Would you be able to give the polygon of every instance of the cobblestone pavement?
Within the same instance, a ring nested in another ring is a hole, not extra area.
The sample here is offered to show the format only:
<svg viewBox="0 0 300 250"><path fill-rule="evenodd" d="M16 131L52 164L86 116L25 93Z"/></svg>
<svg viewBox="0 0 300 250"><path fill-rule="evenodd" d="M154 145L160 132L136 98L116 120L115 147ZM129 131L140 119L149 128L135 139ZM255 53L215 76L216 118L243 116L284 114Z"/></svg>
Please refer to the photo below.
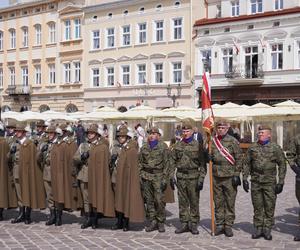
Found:
<svg viewBox="0 0 300 250"><path fill-rule="evenodd" d="M298 204L295 197L294 191L295 180L292 172L289 168L283 193L279 195L277 202L276 213L276 223L273 232L273 241L267 241L263 239L255 240L251 239L253 210L250 195L244 192L240 186L236 206L236 222L234 226L234 237L227 239L224 235L213 237L210 234L209 182L207 175L204 189L201 193L200 209L201 215L201 219L199 227L200 233L198 236L194 236L189 233L178 235L174 234L175 227L179 226L177 203L167 205L167 210L166 233L160 233L156 232L146 233L143 228L144 225L138 224L131 226L132 231L127 232L119 231L111 231L110 226L114 223L114 219L99 219L99 229L94 230L92 229L81 230L79 223L83 220L79 216L79 212L73 213L65 213L63 216L64 225L60 227L51 226L46 228L45 223L47 211L34 211L32 217L34 221L31 225L19 224L11 224L10 219L18 213L15 210L5 211L4 214L6 220L0 223L0 249L79 249L172 249L206 249L210 250L217 249L300 249L300 243L293 242L293 235L298 231L297 220Z"/></svg>

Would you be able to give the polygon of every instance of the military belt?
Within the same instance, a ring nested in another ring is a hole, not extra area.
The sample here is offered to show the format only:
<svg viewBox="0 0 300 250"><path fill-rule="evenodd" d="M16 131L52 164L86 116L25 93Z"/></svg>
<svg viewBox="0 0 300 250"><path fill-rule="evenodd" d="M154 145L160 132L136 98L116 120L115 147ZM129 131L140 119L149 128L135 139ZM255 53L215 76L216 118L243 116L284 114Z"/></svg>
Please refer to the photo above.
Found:
<svg viewBox="0 0 300 250"><path fill-rule="evenodd" d="M177 171L178 173L187 174L197 173L199 171L198 168L188 169L179 169L178 167Z"/></svg>
<svg viewBox="0 0 300 250"><path fill-rule="evenodd" d="M272 175L273 173L273 171L261 169L256 169L254 170L253 171L253 172L258 174L263 175L267 174L268 175Z"/></svg>
<svg viewBox="0 0 300 250"><path fill-rule="evenodd" d="M147 169L144 169L142 170L148 173L153 174L163 173L163 170L161 169L155 169L145 168Z"/></svg>

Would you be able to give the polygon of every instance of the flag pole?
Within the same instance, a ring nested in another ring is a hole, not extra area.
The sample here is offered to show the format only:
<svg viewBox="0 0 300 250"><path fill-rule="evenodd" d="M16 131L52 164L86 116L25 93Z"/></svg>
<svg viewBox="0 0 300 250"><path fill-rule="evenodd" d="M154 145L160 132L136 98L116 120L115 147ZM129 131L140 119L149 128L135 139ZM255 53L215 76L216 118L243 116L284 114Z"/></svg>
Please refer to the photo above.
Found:
<svg viewBox="0 0 300 250"><path fill-rule="evenodd" d="M214 205L214 200L213 187L213 183L212 166L212 159L209 159L209 171L210 189L210 199L211 217L211 235L214 236L215 236L215 222ZM208 152L209 156L210 156L212 151L211 147L212 145L211 134L209 133L207 133Z"/></svg>

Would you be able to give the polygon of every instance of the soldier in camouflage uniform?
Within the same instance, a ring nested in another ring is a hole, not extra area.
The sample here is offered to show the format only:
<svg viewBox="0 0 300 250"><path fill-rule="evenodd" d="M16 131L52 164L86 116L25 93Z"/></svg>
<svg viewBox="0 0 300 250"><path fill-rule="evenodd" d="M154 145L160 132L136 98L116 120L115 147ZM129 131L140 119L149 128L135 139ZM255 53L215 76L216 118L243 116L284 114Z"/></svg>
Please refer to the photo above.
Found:
<svg viewBox="0 0 300 250"><path fill-rule="evenodd" d="M203 147L198 141L194 140L192 125L186 122L182 127L183 139L175 144L172 152L170 160L171 176L174 176L175 170L177 170L176 174L177 183L175 177L170 180L172 189L174 189L176 182L177 184L179 208L179 215L181 223L181 228L176 229L175 233L178 234L190 231L193 234L200 234L197 228L200 217L199 212L199 200L200 192L203 188L203 184L206 173L206 165L204 160Z"/></svg>
<svg viewBox="0 0 300 250"><path fill-rule="evenodd" d="M295 191L296 197L298 201L298 202L300 206L300 135L298 135L289 143L290 147L287 153L287 158L290 166L295 173L296 174ZM294 238L295 241L300 241L300 228L299 229L297 234ZM300 211L300 209L299 208L298 215L298 221L300 227Z"/></svg>
<svg viewBox="0 0 300 250"><path fill-rule="evenodd" d="M216 236L224 233L228 238L233 236L232 226L235 219L235 203L237 192L237 187L241 185L240 174L242 167L242 153L237 140L228 134L229 124L223 120L217 123L216 134L213 140L211 152L213 179L213 187L216 223ZM228 155L224 154L224 151L228 152Z"/></svg>
<svg viewBox="0 0 300 250"><path fill-rule="evenodd" d="M149 232L156 230L160 232L165 232L164 224L165 220L165 210L164 193L167 187L168 171L168 159L169 153L167 145L163 141L159 140L160 134L158 127L152 127L148 132L148 142L144 143L140 151L139 156L139 172L141 180L141 188L143 197L146 204L146 212L151 223L145 230Z"/></svg>
<svg viewBox="0 0 300 250"><path fill-rule="evenodd" d="M272 240L271 229L274 224L274 214L277 195L281 193L283 189L285 174L286 176L286 164L283 151L280 146L273 142L271 142L271 128L267 126L260 126L258 132L258 141L252 144L248 149L243 171L243 186L245 191L248 192L249 186L247 179L250 174L251 178L251 195L254 212L253 222L255 227L255 231L251 238L255 239L259 238L263 235L266 240ZM278 181L276 179L278 173Z"/></svg>

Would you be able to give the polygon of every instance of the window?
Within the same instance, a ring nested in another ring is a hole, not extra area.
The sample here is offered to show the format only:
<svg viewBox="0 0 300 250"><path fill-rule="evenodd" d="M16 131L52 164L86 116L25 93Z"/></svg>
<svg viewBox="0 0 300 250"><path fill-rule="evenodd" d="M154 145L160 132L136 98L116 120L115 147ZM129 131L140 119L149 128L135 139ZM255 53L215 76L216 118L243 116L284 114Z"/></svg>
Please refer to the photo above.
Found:
<svg viewBox="0 0 300 250"><path fill-rule="evenodd" d="M65 109L67 113L73 113L78 112L78 110L77 106L71 103L69 103L66 107Z"/></svg>
<svg viewBox="0 0 300 250"><path fill-rule="evenodd" d="M113 15L112 13L108 13L108 18L111 19Z"/></svg>
<svg viewBox="0 0 300 250"><path fill-rule="evenodd" d="M28 86L28 67L26 66L27 67L22 67L22 85L24 86Z"/></svg>
<svg viewBox="0 0 300 250"><path fill-rule="evenodd" d="M231 48L225 48L227 49L223 49L223 71L224 73L231 72L232 72L233 60L233 49Z"/></svg>
<svg viewBox="0 0 300 250"><path fill-rule="evenodd" d="M115 29L113 28L108 28L107 31L107 47L110 48L114 47L115 45Z"/></svg>
<svg viewBox="0 0 300 250"><path fill-rule="evenodd" d="M283 63L283 44L275 44L271 45L271 51L272 65L272 69L276 70L281 69L282 69Z"/></svg>
<svg viewBox="0 0 300 250"><path fill-rule="evenodd" d="M280 25L280 21L275 21L277 22L273 22L273 27L279 27Z"/></svg>
<svg viewBox="0 0 300 250"><path fill-rule="evenodd" d="M177 18L173 20L174 30L174 35L173 39L176 40L182 39L182 18Z"/></svg>
<svg viewBox="0 0 300 250"><path fill-rule="evenodd" d="M221 5L217 5L216 8L216 18L220 18L222 14L222 12Z"/></svg>
<svg viewBox="0 0 300 250"><path fill-rule="evenodd" d="M283 9L283 0L275 0L275 7L274 5L275 9L275 10L279 10Z"/></svg>
<svg viewBox="0 0 300 250"><path fill-rule="evenodd" d="M93 36L93 43L92 48L95 49L99 49L100 47L100 32L99 30L95 30L95 32L94 30L92 34Z"/></svg>
<svg viewBox="0 0 300 250"><path fill-rule="evenodd" d="M131 26L127 25L122 27L123 33L123 46L131 45L130 44L130 27Z"/></svg>
<svg viewBox="0 0 300 250"><path fill-rule="evenodd" d="M41 45L42 39L41 25L40 24L36 24L38 25L35 25L35 32L36 36L35 45Z"/></svg>
<svg viewBox="0 0 300 250"><path fill-rule="evenodd" d="M164 37L164 22L162 21L156 21L155 24L155 40L156 42L163 41Z"/></svg>
<svg viewBox="0 0 300 250"><path fill-rule="evenodd" d="M180 62L175 62L177 63L173 63L173 82L176 83L181 83L182 81L182 63Z"/></svg>
<svg viewBox="0 0 300 250"><path fill-rule="evenodd" d="M49 42L51 43L55 43L56 41L56 24L53 22L48 25L49 29Z"/></svg>
<svg viewBox="0 0 300 250"><path fill-rule="evenodd" d="M23 33L23 37L22 46L24 47L28 47L28 28L27 27L23 27L22 29Z"/></svg>
<svg viewBox="0 0 300 250"><path fill-rule="evenodd" d="M163 64L161 63L157 63L159 64L154 64L155 72L155 83L163 83Z"/></svg>
<svg viewBox="0 0 300 250"><path fill-rule="evenodd" d="M10 32L10 47L11 49L15 49L16 47L16 33L15 29L11 29Z"/></svg>
<svg viewBox="0 0 300 250"><path fill-rule="evenodd" d="M262 0L251 0L251 14L261 13L263 8L261 7L263 7L262 4Z"/></svg>
<svg viewBox="0 0 300 250"><path fill-rule="evenodd" d="M74 63L75 73L75 78L74 82L77 83L81 81L81 64L80 62L76 62Z"/></svg>
<svg viewBox="0 0 300 250"><path fill-rule="evenodd" d="M174 5L176 5L174 6L178 8L180 6L180 2L178 1L176 1Z"/></svg>
<svg viewBox="0 0 300 250"><path fill-rule="evenodd" d="M248 78L257 78L258 76L258 47L256 46L250 46L245 48L245 77Z"/></svg>
<svg viewBox="0 0 300 250"><path fill-rule="evenodd" d="M130 83L130 66L126 65L124 66L122 66L122 77L123 85L129 85Z"/></svg>
<svg viewBox="0 0 300 250"><path fill-rule="evenodd" d="M50 64L48 65L49 71L49 83L51 84L55 84L56 80L55 64Z"/></svg>
<svg viewBox="0 0 300 250"><path fill-rule="evenodd" d="M141 64L137 66L138 70L138 82L139 84L143 84L146 83L146 66L145 64Z"/></svg>
<svg viewBox="0 0 300 250"><path fill-rule="evenodd" d="M70 20L66 20L64 23L65 27L65 32L64 36L65 40L71 40L71 24Z"/></svg>
<svg viewBox="0 0 300 250"><path fill-rule="evenodd" d="M142 6L139 10L139 13L144 13L145 12L145 8L143 7Z"/></svg>
<svg viewBox="0 0 300 250"><path fill-rule="evenodd" d="M75 29L75 33L74 35L75 39L81 38L81 20L79 19L75 19L74 22Z"/></svg>
<svg viewBox="0 0 300 250"><path fill-rule="evenodd" d="M138 30L139 28L138 37L138 43L141 44L146 43L147 37L146 28L147 30L147 24L145 23L141 23L139 24L138 25Z"/></svg>
<svg viewBox="0 0 300 250"><path fill-rule="evenodd" d="M247 28L249 30L254 29L254 25L252 24L250 25L248 25Z"/></svg>
<svg viewBox="0 0 300 250"><path fill-rule="evenodd" d="M128 10L125 10L123 13L124 16L127 16L128 14Z"/></svg>
<svg viewBox="0 0 300 250"><path fill-rule="evenodd" d="M40 83L41 85L41 67L42 66L39 65L35 66L35 84L39 85Z"/></svg>
<svg viewBox="0 0 300 250"><path fill-rule="evenodd" d="M3 68L0 68L0 88L4 87L3 86Z"/></svg>
<svg viewBox="0 0 300 250"><path fill-rule="evenodd" d="M298 66L300 69L300 41L297 42L297 46L298 60Z"/></svg>
<svg viewBox="0 0 300 250"><path fill-rule="evenodd" d="M3 33L4 32L0 31L0 50L3 50Z"/></svg>
<svg viewBox="0 0 300 250"><path fill-rule="evenodd" d="M10 67L9 69L10 77L10 85L15 85L15 68L14 67Z"/></svg>
<svg viewBox="0 0 300 250"><path fill-rule="evenodd" d="M202 62L203 68L203 72L207 72L211 73L211 50L202 50L201 52Z"/></svg>
<svg viewBox="0 0 300 250"><path fill-rule="evenodd" d="M156 6L156 11L161 11L162 7L162 5L160 4Z"/></svg>
<svg viewBox="0 0 300 250"><path fill-rule="evenodd" d="M71 64L69 63L65 63L64 66L64 82L66 83L70 83L71 81Z"/></svg>
<svg viewBox="0 0 300 250"><path fill-rule="evenodd" d="M114 86L114 67L108 67L107 70L107 86Z"/></svg>
<svg viewBox="0 0 300 250"><path fill-rule="evenodd" d="M231 1L232 16L239 16L240 12L239 0L235 1L237 0L233 1Z"/></svg>
<svg viewBox="0 0 300 250"><path fill-rule="evenodd" d="M224 32L230 32L230 27L226 27L225 29L224 27Z"/></svg>
<svg viewBox="0 0 300 250"><path fill-rule="evenodd" d="M100 70L97 68L93 69L92 70L92 75L93 83L93 87L99 87L100 85Z"/></svg>

